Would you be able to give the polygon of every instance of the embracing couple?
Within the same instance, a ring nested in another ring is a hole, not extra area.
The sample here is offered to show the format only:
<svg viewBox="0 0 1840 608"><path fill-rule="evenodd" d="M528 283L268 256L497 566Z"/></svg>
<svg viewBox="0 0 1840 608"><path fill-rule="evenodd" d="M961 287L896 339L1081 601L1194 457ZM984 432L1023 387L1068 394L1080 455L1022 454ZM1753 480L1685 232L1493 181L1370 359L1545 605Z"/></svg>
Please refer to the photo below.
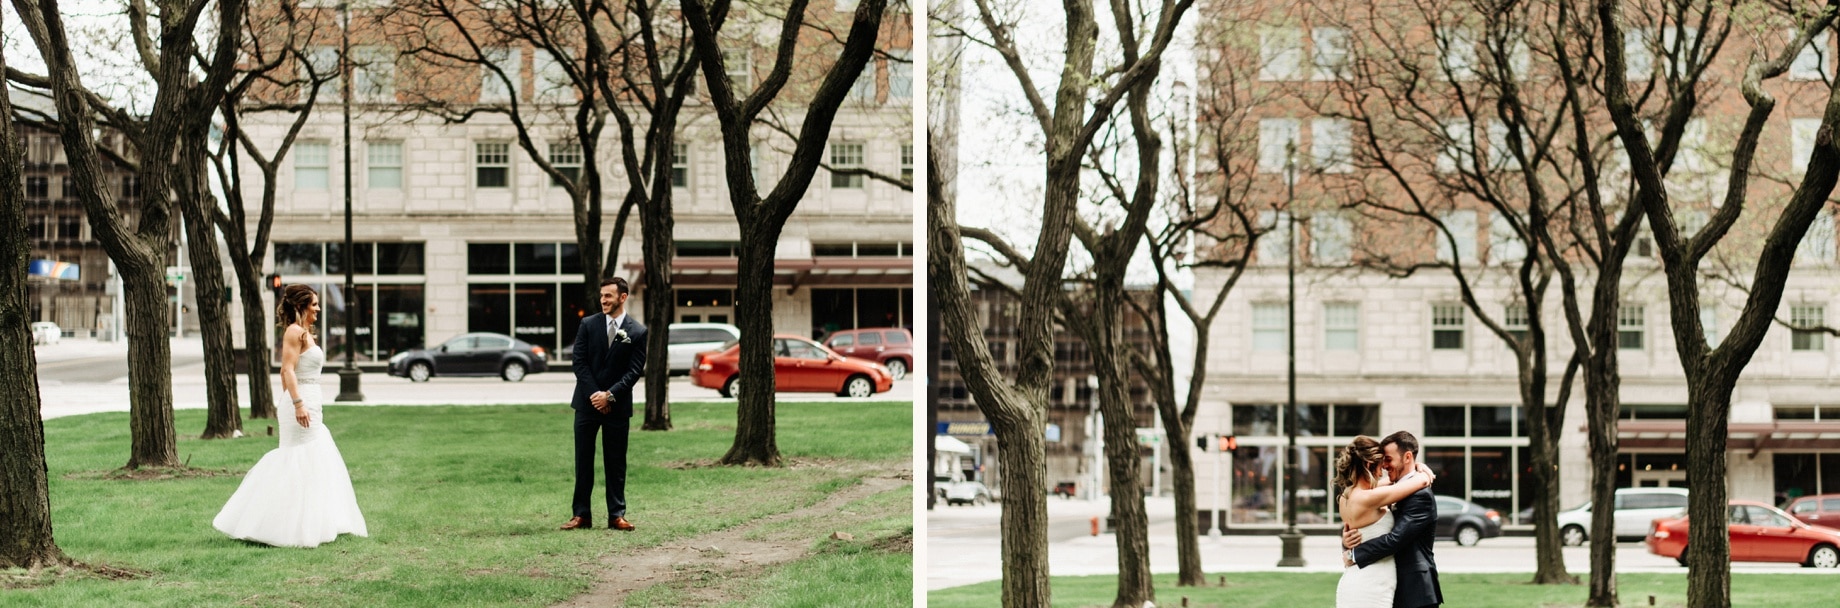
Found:
<svg viewBox="0 0 1840 608"><path fill-rule="evenodd" d="M1345 570L1336 590L1336 608L1423 608L1443 603L1432 548L1437 517L1436 506L1430 487L1435 477L1426 466L1417 462L1418 442L1412 434L1401 430L1378 441L1368 436L1358 436L1342 450L1337 462L1335 481L1339 493L1339 510L1344 523L1342 560Z"/></svg>

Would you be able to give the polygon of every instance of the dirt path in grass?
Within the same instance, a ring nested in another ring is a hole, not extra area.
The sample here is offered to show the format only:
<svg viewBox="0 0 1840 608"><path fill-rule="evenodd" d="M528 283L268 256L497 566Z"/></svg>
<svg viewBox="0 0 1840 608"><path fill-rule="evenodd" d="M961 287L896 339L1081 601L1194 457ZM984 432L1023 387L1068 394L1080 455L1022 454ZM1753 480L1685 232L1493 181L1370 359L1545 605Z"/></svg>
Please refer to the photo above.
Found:
<svg viewBox="0 0 1840 608"><path fill-rule="evenodd" d="M843 471L862 475L861 482L840 490L809 506L755 520L739 526L638 551L606 556L600 562L606 568L600 578L588 592L557 605L564 608L622 606L630 593L665 584L683 595L679 599L700 606L744 600L735 584L748 582L770 568L806 557L817 542L835 531L847 530L858 522L874 518L876 514L842 511L843 505L913 483L912 475L899 463L862 464ZM645 522L635 521L643 533Z"/></svg>

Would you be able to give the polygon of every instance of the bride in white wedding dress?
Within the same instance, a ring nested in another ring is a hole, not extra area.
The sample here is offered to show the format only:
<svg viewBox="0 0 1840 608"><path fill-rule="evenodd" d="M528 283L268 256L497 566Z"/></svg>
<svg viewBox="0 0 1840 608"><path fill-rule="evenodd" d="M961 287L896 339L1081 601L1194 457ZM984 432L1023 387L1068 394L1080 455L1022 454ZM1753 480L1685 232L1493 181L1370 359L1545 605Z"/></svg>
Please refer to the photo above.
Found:
<svg viewBox="0 0 1840 608"><path fill-rule="evenodd" d="M357 503L345 462L322 420L322 396L318 379L326 356L308 330L320 314L318 296L310 287L297 284L286 287L276 315L286 329L282 344L282 385L292 398L293 420L281 422L280 446L264 455L248 472L240 486L213 521L214 527L231 537L275 546L309 548L332 541L343 532L368 537L366 525Z"/></svg>
<svg viewBox="0 0 1840 608"><path fill-rule="evenodd" d="M1421 464L1416 473L1397 483L1390 481L1381 444L1373 438L1363 435L1357 437L1342 450L1337 462L1335 482L1340 492L1339 509L1344 524L1360 530L1364 542L1391 532L1395 520L1389 506L1430 485L1435 477ZM1389 556L1364 567L1347 566L1338 584L1335 604L1337 608L1391 608L1398 583L1394 559Z"/></svg>

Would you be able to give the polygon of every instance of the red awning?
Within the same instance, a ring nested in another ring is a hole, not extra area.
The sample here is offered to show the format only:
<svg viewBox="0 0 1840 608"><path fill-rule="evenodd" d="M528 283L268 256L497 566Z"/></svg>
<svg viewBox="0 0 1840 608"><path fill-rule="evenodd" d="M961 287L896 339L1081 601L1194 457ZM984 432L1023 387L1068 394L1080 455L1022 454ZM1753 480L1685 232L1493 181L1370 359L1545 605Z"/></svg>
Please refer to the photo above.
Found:
<svg viewBox="0 0 1840 608"><path fill-rule="evenodd" d="M902 257L827 258L781 259L775 261L774 284L793 288L818 285L859 285L912 286L914 259ZM681 287L707 286L731 287L737 284L738 259L730 257L677 257L672 264L674 286ZM634 286L643 286L643 262L628 262L622 267L636 277Z"/></svg>
<svg viewBox="0 0 1840 608"><path fill-rule="evenodd" d="M1730 423L1727 432L1727 450L1747 450L1753 454L1763 450L1840 450L1840 421L1818 421L1787 420L1765 423ZM1617 426L1619 449L1665 449L1684 450L1686 441L1686 421L1676 419L1620 420ZM1588 432L1588 427L1580 427L1580 431Z"/></svg>

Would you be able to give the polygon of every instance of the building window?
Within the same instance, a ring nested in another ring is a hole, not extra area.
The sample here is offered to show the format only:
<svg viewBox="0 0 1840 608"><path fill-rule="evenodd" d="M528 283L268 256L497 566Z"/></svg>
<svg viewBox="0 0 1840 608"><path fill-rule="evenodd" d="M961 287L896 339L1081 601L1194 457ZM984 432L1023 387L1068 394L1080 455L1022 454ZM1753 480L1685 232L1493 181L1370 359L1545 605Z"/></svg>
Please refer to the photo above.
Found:
<svg viewBox="0 0 1840 608"><path fill-rule="evenodd" d="M1347 264L1351 259L1351 243L1353 236L1351 221L1344 214L1333 212L1322 212L1310 220L1311 253L1312 263L1321 266L1337 266Z"/></svg>
<svg viewBox="0 0 1840 608"><path fill-rule="evenodd" d="M1313 79L1318 81L1335 80L1341 76L1346 65L1349 51L1346 30L1339 28L1319 27L1311 29Z"/></svg>
<svg viewBox="0 0 1840 608"><path fill-rule="evenodd" d="M583 161L583 149L578 145L571 142L551 142L549 146L549 161L553 169L558 173L567 178L570 183L579 182ZM550 182L552 186L565 186L564 182L552 175Z"/></svg>
<svg viewBox="0 0 1840 608"><path fill-rule="evenodd" d="M47 218L44 216L33 216L27 219L26 234L28 238L35 239L45 239L47 234Z"/></svg>
<svg viewBox="0 0 1840 608"><path fill-rule="evenodd" d="M1443 59L1442 66L1450 80L1454 82L1464 82L1476 79L1477 56L1474 32L1459 28L1441 30L1435 41L1440 47Z"/></svg>
<svg viewBox="0 0 1840 608"><path fill-rule="evenodd" d="M394 82L396 71L397 52L394 48L386 46L355 46L351 48L352 58L353 96L355 100L378 103L390 103L396 101Z"/></svg>
<svg viewBox="0 0 1840 608"><path fill-rule="evenodd" d="M1290 216L1288 212L1261 210L1258 216L1258 224L1265 233L1259 237L1257 244L1258 264L1273 265L1286 263L1290 254L1291 238Z"/></svg>
<svg viewBox="0 0 1840 608"><path fill-rule="evenodd" d="M1792 118L1790 122L1791 132L1790 167L1791 171L1798 174L1804 172L1814 150L1815 144L1815 138L1822 121L1820 117L1809 117L1807 118Z"/></svg>
<svg viewBox="0 0 1840 608"><path fill-rule="evenodd" d="M1498 211L1493 211L1490 216L1489 235L1490 242L1489 261L1496 264L1510 264L1524 261L1527 254L1526 242L1520 235L1507 216Z"/></svg>
<svg viewBox="0 0 1840 608"><path fill-rule="evenodd" d="M1311 123L1312 144L1311 148L1313 165L1325 173L1347 173L1352 171L1351 122L1341 119L1313 119Z"/></svg>
<svg viewBox="0 0 1840 608"><path fill-rule="evenodd" d="M77 185L76 178L69 176L64 176L62 180L61 197L69 199L78 197L77 190Z"/></svg>
<svg viewBox="0 0 1840 608"><path fill-rule="evenodd" d="M752 89L753 62L750 49L727 49L722 51L722 59L726 74L730 80L732 93L738 98L744 98ZM866 70L873 67L865 67Z"/></svg>
<svg viewBox="0 0 1840 608"><path fill-rule="evenodd" d="M1491 169L1498 171L1522 171L1522 166L1518 158L1514 156L1509 144L1509 126L1504 122L1497 119L1491 119L1486 124L1488 162Z"/></svg>
<svg viewBox="0 0 1840 608"><path fill-rule="evenodd" d="M307 50L301 76L303 80L310 79L322 81L317 96L310 100L319 103L332 103L340 101L341 79L338 47L330 46L311 46ZM301 86L301 99L305 102L314 91L311 86Z"/></svg>
<svg viewBox="0 0 1840 608"><path fill-rule="evenodd" d="M403 144L399 142L367 142L367 183L369 189L400 189L403 185Z"/></svg>
<svg viewBox="0 0 1840 608"><path fill-rule="evenodd" d="M1773 455L1774 504L1785 504L1793 499L1805 496L1840 492L1840 453L1832 452L1817 453L1777 453ZM1826 510L1835 510L1840 499L1825 498L1820 501ZM1804 508L1813 509L1815 502L1805 501L1794 506L1799 511Z"/></svg>
<svg viewBox="0 0 1840 608"><path fill-rule="evenodd" d="M1702 304L1699 311L1703 334L1709 347L1716 348L1720 341L1717 323L1716 307L1709 304Z"/></svg>
<svg viewBox="0 0 1840 608"><path fill-rule="evenodd" d="M1359 349L1359 305L1354 303L1325 303L1324 308L1325 350L1334 350L1353 351Z"/></svg>
<svg viewBox="0 0 1840 608"><path fill-rule="evenodd" d="M1286 305L1274 303L1253 304L1253 351L1284 351L1287 347L1288 326Z"/></svg>
<svg viewBox="0 0 1840 608"><path fill-rule="evenodd" d="M1827 31L1816 32L1809 42L1797 55L1790 67L1788 76L1790 80L1805 81L1820 81L1826 78L1829 64L1831 64ZM1798 32L1790 29L1788 37L1792 42Z"/></svg>
<svg viewBox="0 0 1840 608"><path fill-rule="evenodd" d="M1508 334L1518 342L1523 342L1529 337L1529 310L1525 304L1519 303L1511 303L1505 306L1503 325Z"/></svg>
<svg viewBox="0 0 1840 608"><path fill-rule="evenodd" d="M329 186L329 145L324 141L300 142L294 152L295 184L296 190L326 190Z"/></svg>
<svg viewBox="0 0 1840 608"><path fill-rule="evenodd" d="M863 103L873 103L876 98L876 63L871 59L863 68L854 82L848 94L848 100Z"/></svg>
<svg viewBox="0 0 1840 608"><path fill-rule="evenodd" d="M1645 308L1641 305L1630 305L1626 304L1618 309L1617 322L1618 348L1624 350L1642 350L1645 345L1644 335L1645 331Z"/></svg>
<svg viewBox="0 0 1840 608"><path fill-rule="evenodd" d="M1294 119L1261 119L1259 123L1258 162L1258 171L1262 173L1282 173L1291 162L1298 143L1300 126L1299 121Z"/></svg>
<svg viewBox="0 0 1840 608"><path fill-rule="evenodd" d="M1791 324L1799 328L1809 329L1792 329L1792 351L1824 351L1824 332L1818 328L1825 325L1824 306L1815 305L1791 306Z"/></svg>
<svg viewBox="0 0 1840 608"><path fill-rule="evenodd" d="M911 57L911 49L895 49L890 51L887 62L889 73L889 90L891 99L906 100L911 98L913 85L912 78L913 63Z"/></svg>
<svg viewBox="0 0 1840 608"><path fill-rule="evenodd" d="M59 216L57 230L57 239L73 240L80 239L82 235L82 220L81 216L71 215Z"/></svg>
<svg viewBox="0 0 1840 608"><path fill-rule="evenodd" d="M518 92L521 79L521 49L496 47L483 49L482 56L486 63L480 66L482 76L479 102L483 104L506 103Z"/></svg>
<svg viewBox="0 0 1840 608"><path fill-rule="evenodd" d="M1807 264L1823 266L1831 265L1835 258L1835 226L1833 214L1823 211L1816 216L1798 246L1796 253L1797 261Z"/></svg>
<svg viewBox="0 0 1840 608"><path fill-rule="evenodd" d="M831 147L830 159L832 168L831 177L831 188L836 189L862 189L865 184L865 176L859 173L839 173L840 170L858 170L863 168L864 162L864 145L859 143L833 143Z"/></svg>
<svg viewBox="0 0 1840 608"><path fill-rule="evenodd" d="M29 198L36 198L38 199L47 198L49 194L49 178L45 176L31 176L25 178L25 196Z"/></svg>
<svg viewBox="0 0 1840 608"><path fill-rule="evenodd" d="M900 152L900 167L902 179L911 183L913 179L913 170L914 166L913 157L913 144L902 144Z"/></svg>
<svg viewBox="0 0 1840 608"><path fill-rule="evenodd" d="M565 59L572 59L572 54L563 49L552 49L533 53L536 92L534 96L536 101L547 103L573 103L576 99L573 82L569 75L564 60L557 59L556 50L562 50Z"/></svg>
<svg viewBox="0 0 1840 608"><path fill-rule="evenodd" d="M127 175L122 177L122 189L121 196L127 199L138 199L142 194L142 181L138 175ZM322 166L322 177L324 173L324 169ZM320 144L323 150L324 144Z"/></svg>
<svg viewBox="0 0 1840 608"><path fill-rule="evenodd" d="M1441 173L1453 173L1474 168L1474 145L1471 124L1465 120L1451 120L1444 123L1442 147L1435 161L1436 170Z"/></svg>
<svg viewBox="0 0 1840 608"><path fill-rule="evenodd" d="M1433 350L1460 350L1464 348L1464 326L1465 312L1461 304L1434 304L1432 308Z"/></svg>
<svg viewBox="0 0 1840 608"><path fill-rule="evenodd" d="M1448 236L1442 231L1434 233L1437 249L1437 261L1455 265L1474 263L1477 259L1476 251L1477 231L1477 213L1473 210L1456 210L1442 214L1440 219ZM1455 241L1454 256L1451 240Z"/></svg>
<svg viewBox="0 0 1840 608"><path fill-rule="evenodd" d="M475 166L476 170L476 188L505 188L509 186L509 171L510 167L509 144L502 142L478 142L476 146Z"/></svg>
<svg viewBox="0 0 1840 608"><path fill-rule="evenodd" d="M673 149L673 158L671 170L671 181L674 188L689 188L690 170L689 145L685 143L675 143Z"/></svg>
<svg viewBox="0 0 1840 608"><path fill-rule="evenodd" d="M1259 79L1263 81L1280 81L1297 80L1301 76L1303 55L1302 30L1297 28L1266 28L1260 32L1260 64Z"/></svg>

